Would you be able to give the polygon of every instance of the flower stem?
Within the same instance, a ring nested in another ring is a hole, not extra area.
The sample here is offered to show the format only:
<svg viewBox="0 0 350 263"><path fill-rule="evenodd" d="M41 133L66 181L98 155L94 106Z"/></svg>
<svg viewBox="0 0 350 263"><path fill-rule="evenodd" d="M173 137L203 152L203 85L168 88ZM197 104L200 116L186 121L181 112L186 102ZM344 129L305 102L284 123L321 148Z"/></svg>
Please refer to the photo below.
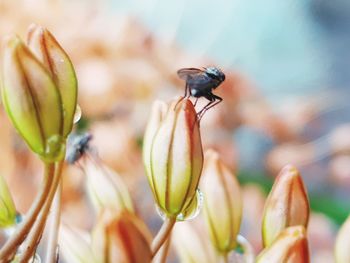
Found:
<svg viewBox="0 0 350 263"><path fill-rule="evenodd" d="M175 223L176 223L176 217L167 217L164 221L163 225L162 226L152 242L151 247L152 253L152 257L154 257L156 255L160 248L166 241L170 235Z"/></svg>
<svg viewBox="0 0 350 263"><path fill-rule="evenodd" d="M164 243L159 250L157 254L154 258L152 262L157 263L165 263L166 261L167 256L169 249L171 239L170 235Z"/></svg>
<svg viewBox="0 0 350 263"><path fill-rule="evenodd" d="M59 184L61 176L61 168L58 164L58 166L55 170L53 182L49 193L48 194L47 199L37 219L26 240L24 244L24 250L21 254L19 259L19 263L24 263L28 262L30 258L34 255L37 245L38 244L44 229L47 218L49 214L51 205Z"/></svg>
<svg viewBox="0 0 350 263"><path fill-rule="evenodd" d="M58 233L60 223L61 209L61 205L62 185L62 181L61 179L53 202L53 211L49 227L49 234L47 248L46 258L45 262L56 262Z"/></svg>
<svg viewBox="0 0 350 263"><path fill-rule="evenodd" d="M54 163L45 164L44 182L41 188L39 193L36 197L32 205L24 219L22 223L18 227L14 234L8 239L0 251L0 262L6 262L13 256L20 245L26 237L28 233L32 227L39 213L44 205L51 188L53 181L53 176L55 168Z"/></svg>
<svg viewBox="0 0 350 263"><path fill-rule="evenodd" d="M228 257L228 253L223 253L225 254L220 254L219 259L220 257L220 262L223 263L228 263L229 262Z"/></svg>

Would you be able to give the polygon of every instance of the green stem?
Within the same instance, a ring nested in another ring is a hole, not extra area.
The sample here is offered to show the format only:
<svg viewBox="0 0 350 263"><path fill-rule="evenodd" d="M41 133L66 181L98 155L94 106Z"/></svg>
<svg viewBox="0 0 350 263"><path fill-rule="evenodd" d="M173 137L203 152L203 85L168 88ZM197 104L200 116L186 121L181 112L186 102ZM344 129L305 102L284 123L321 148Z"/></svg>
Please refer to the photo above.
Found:
<svg viewBox="0 0 350 263"><path fill-rule="evenodd" d="M170 235L175 223L176 223L176 217L167 217L164 221L162 226L152 242L151 246L152 256L153 257L156 255L160 248L168 238Z"/></svg>
<svg viewBox="0 0 350 263"><path fill-rule="evenodd" d="M36 197L31 207L24 218L23 222L20 224L15 232L6 242L0 251L0 262L7 262L16 252L18 248L21 244L28 234L34 223L39 213L44 205L51 188L53 181L53 176L55 168L54 163L48 163L50 164L45 164L45 168L44 181L39 193Z"/></svg>
<svg viewBox="0 0 350 263"><path fill-rule="evenodd" d="M48 194L47 199L39 215L24 244L24 250L21 254L18 263L24 263L28 262L30 258L34 255L37 245L38 244L44 229L47 218L49 214L51 205L58 187L60 181L61 175L61 171L62 165L57 165L54 175L52 186Z"/></svg>

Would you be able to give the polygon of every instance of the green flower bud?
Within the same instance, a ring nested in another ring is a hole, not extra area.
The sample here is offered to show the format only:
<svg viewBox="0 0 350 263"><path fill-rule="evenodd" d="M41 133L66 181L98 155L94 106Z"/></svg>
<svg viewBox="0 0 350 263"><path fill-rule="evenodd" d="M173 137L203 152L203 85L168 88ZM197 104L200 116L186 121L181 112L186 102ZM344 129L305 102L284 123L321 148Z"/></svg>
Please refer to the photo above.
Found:
<svg viewBox="0 0 350 263"><path fill-rule="evenodd" d="M75 114L77 103L77 80L73 65L70 59L66 53L50 32L46 29L36 25L31 25L28 34L28 46L30 49L43 64L49 72L61 95L62 105L64 114L63 135L66 138L71 131L73 126L74 113Z"/></svg>
<svg viewBox="0 0 350 263"><path fill-rule="evenodd" d="M310 263L308 244L305 227L298 225L300 226L295 226L289 227L283 230L273 242L271 245L261 252L256 261L256 263L280 263L282 262L291 263L295 262L300 263Z"/></svg>
<svg viewBox="0 0 350 263"><path fill-rule="evenodd" d="M265 204L262 226L262 230L263 242L265 247L270 245L283 229L289 226L302 225L306 228L308 223L309 215L309 203L307 193L301 177L298 170L294 167L290 165L286 165L282 170L275 180L274 184Z"/></svg>
<svg viewBox="0 0 350 263"><path fill-rule="evenodd" d="M16 129L32 150L39 155L43 160L52 162L63 158L62 150L63 146L62 139L63 113L60 93L50 75L44 67L17 36L11 36L6 39L3 48L3 55L1 60L2 66L2 98L5 109Z"/></svg>
<svg viewBox="0 0 350 263"><path fill-rule="evenodd" d="M164 103L155 102L148 124L144 140L143 157L149 183L158 207L169 217L174 217L180 215L195 196L202 168L203 160L202 146L198 122L196 112L191 101L186 98L181 101L175 100L168 106Z"/></svg>
<svg viewBox="0 0 350 263"><path fill-rule="evenodd" d="M6 182L2 176L0 176L0 226L1 228L10 226L15 224L16 222L16 209L10 192L6 183Z"/></svg>
<svg viewBox="0 0 350 263"><path fill-rule="evenodd" d="M215 151L211 150L206 152L203 173L203 177L201 183L201 189L204 195L204 214L212 243L213 245L219 252L224 254L229 252L237 247L237 237L240 228L242 213L242 200L240 188L238 181L233 173L224 165Z"/></svg>

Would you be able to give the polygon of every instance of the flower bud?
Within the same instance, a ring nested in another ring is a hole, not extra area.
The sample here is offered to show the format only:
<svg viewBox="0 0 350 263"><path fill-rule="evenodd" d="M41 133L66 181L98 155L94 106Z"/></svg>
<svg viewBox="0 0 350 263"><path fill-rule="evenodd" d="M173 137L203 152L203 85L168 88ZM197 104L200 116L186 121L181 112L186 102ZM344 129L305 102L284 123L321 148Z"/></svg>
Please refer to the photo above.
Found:
<svg viewBox="0 0 350 263"><path fill-rule="evenodd" d="M7 227L15 224L16 222L16 209L10 192L6 183L6 182L2 176L0 176L0 228Z"/></svg>
<svg viewBox="0 0 350 263"><path fill-rule="evenodd" d="M50 74L58 89L61 95L63 111L64 111L63 136L66 138L72 129L74 116L76 110L77 100L77 81L73 65L70 60L70 59L66 53L50 32L46 29L34 24L30 26L28 34L28 46L30 49L43 64Z"/></svg>
<svg viewBox="0 0 350 263"><path fill-rule="evenodd" d="M74 263L82 263L80 262L89 263L95 263L97 262L92 250L91 246L91 242L90 238L89 233L83 231L79 229L73 228L63 225L61 225L60 233L59 238L60 249L60 253L62 253L63 257L67 262Z"/></svg>
<svg viewBox="0 0 350 263"><path fill-rule="evenodd" d="M227 253L236 247L237 234L239 233L242 213L242 200L239 183L233 173L224 165L215 151L211 150L206 152L203 172L203 176L201 184L201 189L204 195L204 214L212 243L217 250L222 253Z"/></svg>
<svg viewBox="0 0 350 263"><path fill-rule="evenodd" d="M197 227L198 223L190 222L176 224L172 233L172 241L174 244L181 263L194 263L198 262L205 263L209 263L218 262L215 252L208 239L204 231Z"/></svg>
<svg viewBox="0 0 350 263"><path fill-rule="evenodd" d="M97 224L94 229L92 238L92 245L98 262L116 262L131 263L135 262L142 263L150 263L152 256L150 247L151 235L144 223L134 215L124 210L122 213L117 214L110 210L105 210L104 212L100 217Z"/></svg>
<svg viewBox="0 0 350 263"><path fill-rule="evenodd" d="M282 170L275 180L274 184L265 204L262 226L262 232L264 247L269 246L284 228L297 225L302 225L306 228L308 223L309 215L309 203L307 193L301 177L298 170L294 167L290 165L286 165Z"/></svg>
<svg viewBox="0 0 350 263"><path fill-rule="evenodd" d="M350 252L349 248L350 238L350 215L345 222L341 227L338 233L335 244L335 262L338 263L343 263L350 262Z"/></svg>
<svg viewBox="0 0 350 263"><path fill-rule="evenodd" d="M191 101L187 99L180 100L182 101L174 100L168 107L163 103L155 103L148 124L145 135L143 152L144 162L150 186L156 202L159 207L167 216L172 217L176 216L182 213L184 208L186 208L195 195L201 173L203 161L203 156L201 140L198 122L196 112Z"/></svg>
<svg viewBox="0 0 350 263"><path fill-rule="evenodd" d="M99 160L93 160L90 158L85 158L84 166L83 166L86 176L86 182L87 192L90 199L97 214L106 208L113 209L117 211L128 210L132 212L133 211L133 207L130 195L126 186L122 180L119 175L106 166Z"/></svg>
<svg viewBox="0 0 350 263"><path fill-rule="evenodd" d="M62 143L63 111L60 95L56 86L48 72L43 66L17 36L11 36L6 39L4 44L2 60L2 98L5 109L11 120L19 133L33 151L39 155L44 161L55 161L63 158Z"/></svg>
<svg viewBox="0 0 350 263"><path fill-rule="evenodd" d="M289 227L283 230L273 242L269 247L265 248L257 258L256 263L279 263L283 262L290 263L308 263L310 259L309 258L309 254L308 243L306 235L306 231L304 227L299 225L300 226L295 226Z"/></svg>

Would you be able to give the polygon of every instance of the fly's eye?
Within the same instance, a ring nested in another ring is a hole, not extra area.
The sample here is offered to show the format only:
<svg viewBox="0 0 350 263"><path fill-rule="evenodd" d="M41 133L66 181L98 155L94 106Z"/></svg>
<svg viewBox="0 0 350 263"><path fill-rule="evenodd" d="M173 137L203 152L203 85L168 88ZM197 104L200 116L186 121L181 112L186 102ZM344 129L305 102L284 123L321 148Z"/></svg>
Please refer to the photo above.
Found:
<svg viewBox="0 0 350 263"><path fill-rule="evenodd" d="M206 72L206 74L211 78L219 81L222 79L217 75L213 73L207 72Z"/></svg>

